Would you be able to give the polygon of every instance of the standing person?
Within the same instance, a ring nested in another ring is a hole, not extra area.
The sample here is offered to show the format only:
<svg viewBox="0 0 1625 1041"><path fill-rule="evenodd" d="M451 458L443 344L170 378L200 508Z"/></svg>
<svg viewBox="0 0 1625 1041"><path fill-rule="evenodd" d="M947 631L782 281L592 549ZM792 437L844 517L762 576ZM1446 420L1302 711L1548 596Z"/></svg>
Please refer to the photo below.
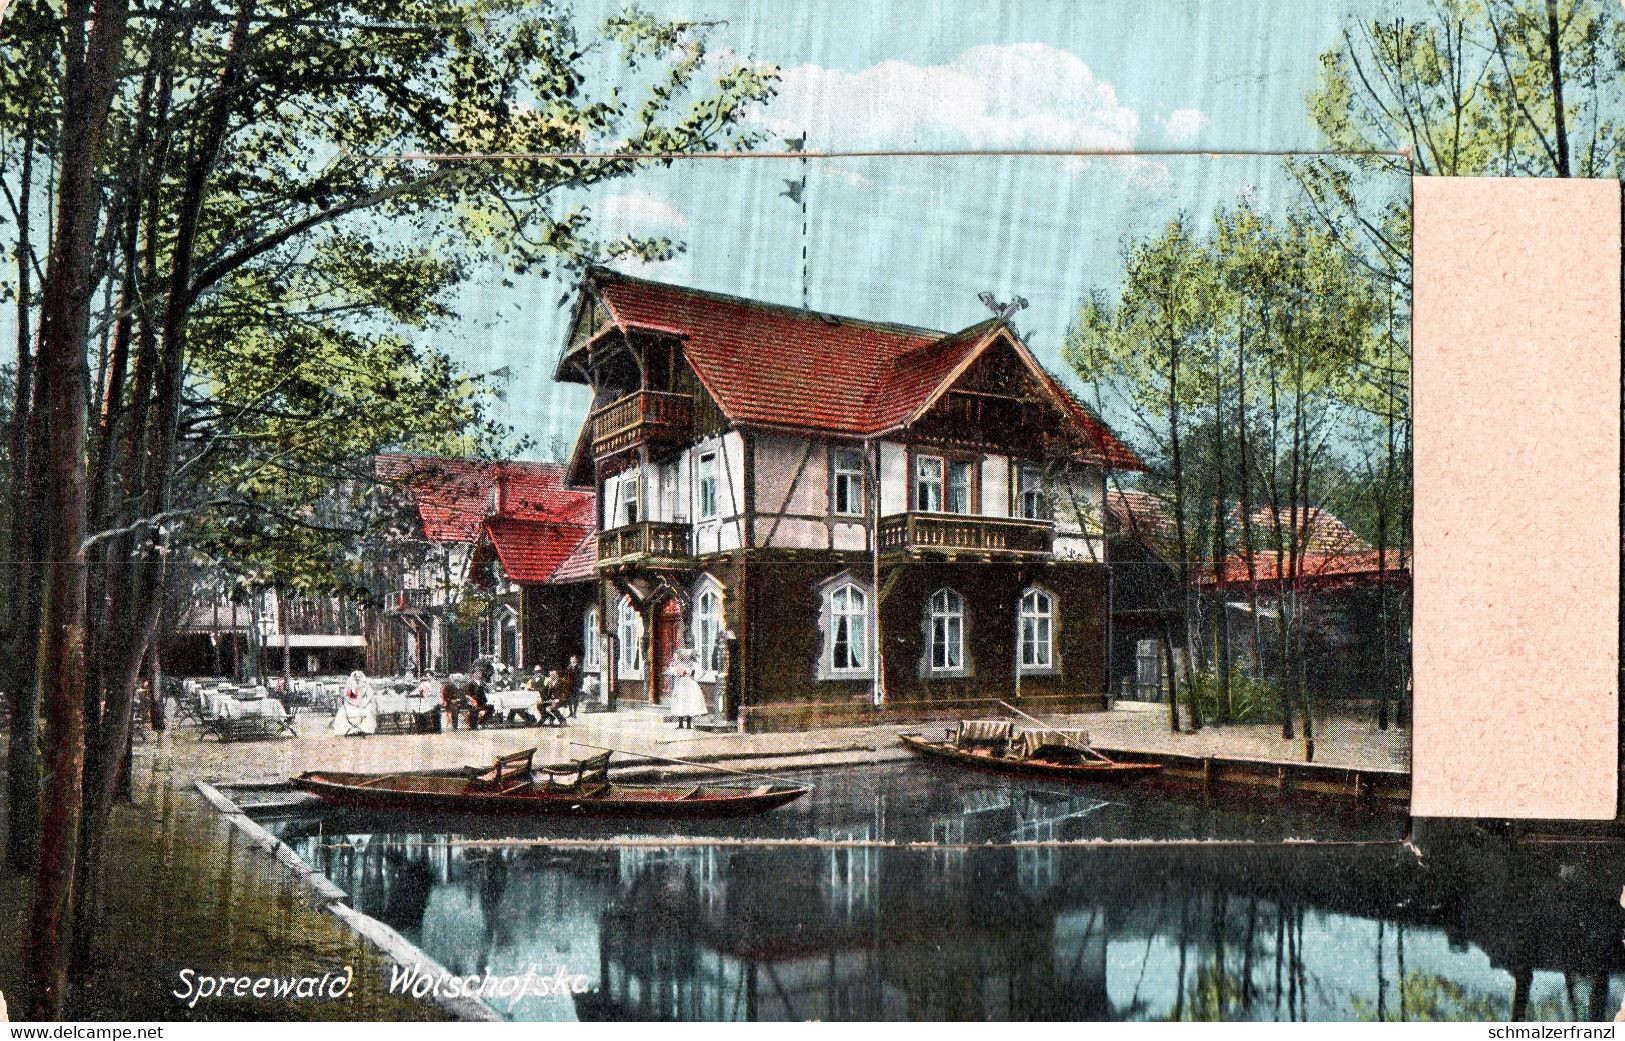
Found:
<svg viewBox="0 0 1625 1041"><path fill-rule="evenodd" d="M571 654L561 679L563 694L568 707L568 716L572 718L576 717L581 698L580 679L580 660L578 656Z"/></svg>
<svg viewBox="0 0 1625 1041"><path fill-rule="evenodd" d="M678 651L671 666L665 671L673 677L671 713L677 718L677 729L692 729L693 717L709 713L709 709L696 677L698 670L693 649L685 647Z"/></svg>
<svg viewBox="0 0 1625 1041"><path fill-rule="evenodd" d="M359 669L350 674L340 703L333 720L332 729L339 736L365 736L375 733L377 729L377 714L372 693L364 673Z"/></svg>

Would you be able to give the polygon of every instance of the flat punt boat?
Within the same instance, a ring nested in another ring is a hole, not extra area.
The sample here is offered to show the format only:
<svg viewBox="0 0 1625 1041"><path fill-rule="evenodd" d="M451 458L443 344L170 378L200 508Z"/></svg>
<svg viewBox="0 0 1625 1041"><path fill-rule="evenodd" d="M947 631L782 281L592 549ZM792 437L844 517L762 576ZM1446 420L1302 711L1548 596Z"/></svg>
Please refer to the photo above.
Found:
<svg viewBox="0 0 1625 1041"><path fill-rule="evenodd" d="M773 783L752 788L704 785L626 785L613 783L576 789L535 782L502 791L471 786L467 776L426 774L375 774L316 771L300 774L291 784L336 805L359 809L547 815L688 818L745 815L773 810L807 794L809 786Z"/></svg>
<svg viewBox="0 0 1625 1041"><path fill-rule="evenodd" d="M557 766L531 766L531 750L499 758L491 768L456 771L423 771L386 774L310 770L291 780L291 785L335 805L356 809L546 816L663 818L684 819L747 815L776 809L810 792L809 784L771 783L753 787L718 785L643 785L614 783L608 780L608 754Z"/></svg>
<svg viewBox="0 0 1625 1041"><path fill-rule="evenodd" d="M961 733L935 742L918 733L899 734L899 741L911 751L927 757L983 770L1010 774L1082 781L1125 780L1154 773L1162 768L1162 764L1117 762L1087 748L1044 741L1020 741L1021 735L1011 736L1007 730L1001 736L987 737L961 723Z"/></svg>

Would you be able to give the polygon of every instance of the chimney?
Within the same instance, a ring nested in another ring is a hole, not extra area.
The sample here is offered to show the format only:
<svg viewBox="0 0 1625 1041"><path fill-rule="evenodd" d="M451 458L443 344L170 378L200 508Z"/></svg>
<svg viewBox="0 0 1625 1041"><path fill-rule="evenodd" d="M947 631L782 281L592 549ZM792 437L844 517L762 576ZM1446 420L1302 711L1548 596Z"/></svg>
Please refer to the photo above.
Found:
<svg viewBox="0 0 1625 1041"><path fill-rule="evenodd" d="M492 514L499 516L503 515L507 507L506 475L500 464L496 469L492 492Z"/></svg>

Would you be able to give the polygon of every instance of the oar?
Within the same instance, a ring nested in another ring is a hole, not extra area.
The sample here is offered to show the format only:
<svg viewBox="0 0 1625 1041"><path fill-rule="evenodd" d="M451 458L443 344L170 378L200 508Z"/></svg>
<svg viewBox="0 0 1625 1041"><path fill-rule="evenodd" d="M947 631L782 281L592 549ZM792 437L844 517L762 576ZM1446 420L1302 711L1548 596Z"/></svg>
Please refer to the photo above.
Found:
<svg viewBox="0 0 1625 1041"><path fill-rule="evenodd" d="M714 770L760 780L769 780L780 783L787 779L783 776L775 776L738 770L714 765L671 757L667 757L606 746L602 746L571 740L571 745L603 751L608 751L668 763ZM817 787L813 783L795 778L789 778L808 787Z"/></svg>
<svg viewBox="0 0 1625 1041"><path fill-rule="evenodd" d="M1107 763L1114 763L1109 758L1085 745L1076 743L1072 737L1037 718L1001 700L999 704L1008 710L1063 738L1067 745Z"/></svg>

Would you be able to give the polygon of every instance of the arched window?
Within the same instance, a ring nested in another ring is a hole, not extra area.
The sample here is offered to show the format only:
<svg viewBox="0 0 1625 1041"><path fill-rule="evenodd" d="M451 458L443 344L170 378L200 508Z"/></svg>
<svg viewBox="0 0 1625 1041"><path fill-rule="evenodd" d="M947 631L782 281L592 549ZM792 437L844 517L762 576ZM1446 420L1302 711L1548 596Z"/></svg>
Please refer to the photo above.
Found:
<svg viewBox="0 0 1625 1041"><path fill-rule="evenodd" d="M849 582L833 589L828 595L830 668L833 673L862 673L868 670L868 609L866 592L854 583Z"/></svg>
<svg viewBox="0 0 1625 1041"><path fill-rule="evenodd" d="M959 671L964 668L964 600L954 590L943 588L934 593L929 600L930 666L933 672Z"/></svg>
<svg viewBox="0 0 1625 1041"><path fill-rule="evenodd" d="M641 678L644 668L643 645L643 621L629 597L622 596L617 608L616 628L618 647L618 669L623 678Z"/></svg>
<svg viewBox="0 0 1625 1041"><path fill-rule="evenodd" d="M598 608L594 606L587 609L583 615L582 628L582 666L584 671L596 671L600 670L599 651L599 629Z"/></svg>
<svg viewBox="0 0 1625 1041"><path fill-rule="evenodd" d="M1019 624L1019 667L1025 671L1040 671L1053 669L1054 598L1042 589L1033 588L1024 592L1020 601Z"/></svg>
<svg viewBox="0 0 1625 1041"><path fill-rule="evenodd" d="M707 581L694 601L693 618L693 638L698 661L702 673L716 673L722 668L721 642L722 608L721 594L714 584Z"/></svg>

